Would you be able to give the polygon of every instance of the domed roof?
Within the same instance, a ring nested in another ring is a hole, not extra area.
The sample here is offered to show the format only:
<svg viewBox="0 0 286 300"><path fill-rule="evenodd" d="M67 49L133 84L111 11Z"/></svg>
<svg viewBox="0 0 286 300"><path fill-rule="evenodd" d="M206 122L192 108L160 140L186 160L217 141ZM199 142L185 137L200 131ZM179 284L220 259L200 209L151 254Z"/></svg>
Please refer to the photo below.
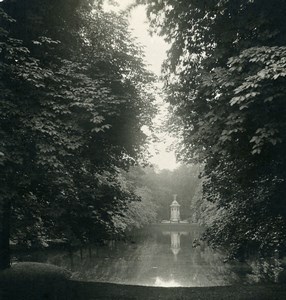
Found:
<svg viewBox="0 0 286 300"><path fill-rule="evenodd" d="M176 201L178 200L173 200L172 204L169 206L180 206L180 204Z"/></svg>

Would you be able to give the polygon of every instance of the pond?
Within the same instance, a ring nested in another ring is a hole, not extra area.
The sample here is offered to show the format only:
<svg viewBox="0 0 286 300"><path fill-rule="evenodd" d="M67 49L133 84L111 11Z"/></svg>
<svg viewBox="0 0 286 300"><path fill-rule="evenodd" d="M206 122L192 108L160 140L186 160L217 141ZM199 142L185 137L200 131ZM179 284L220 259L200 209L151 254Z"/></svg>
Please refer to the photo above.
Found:
<svg viewBox="0 0 286 300"><path fill-rule="evenodd" d="M256 262L251 264L225 262L225 254L212 249L203 242L196 243L203 230L200 226L185 224L178 225L162 224L147 227L134 232L129 241L111 241L102 246L92 246L71 252L63 251L47 250L18 256L18 260L41 261L64 267L72 271L72 278L77 280L118 283L123 284L174 287L178 286L191 287L197 287L218 286L259 282L263 277L263 272L269 272L269 270L261 270L261 265ZM277 270L278 274L281 270L280 265Z"/></svg>

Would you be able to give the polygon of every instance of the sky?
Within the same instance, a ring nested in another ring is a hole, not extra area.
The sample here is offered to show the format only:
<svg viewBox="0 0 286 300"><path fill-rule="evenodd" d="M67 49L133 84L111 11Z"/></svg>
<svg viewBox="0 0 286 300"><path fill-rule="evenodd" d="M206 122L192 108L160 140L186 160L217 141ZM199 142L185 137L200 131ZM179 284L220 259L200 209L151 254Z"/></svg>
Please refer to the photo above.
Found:
<svg viewBox="0 0 286 300"><path fill-rule="evenodd" d="M129 17L130 27L132 33L137 39L145 48L145 60L148 68L158 76L161 74L161 65L166 56L166 52L170 46L163 40L163 38L156 35L151 36L148 32L148 23L144 6L139 6L132 10ZM150 160L151 163L155 165L160 169L168 169L172 170L179 166L176 162L174 151L167 151L167 148L171 145L174 140L166 133L158 133L158 135L160 142L151 144L149 150L153 156ZM167 114L167 106L161 98L157 97L157 102L159 106L159 113L154 120L156 125L161 125ZM133 2L132 0L118 0L119 7L116 9L123 9ZM158 84L159 87L163 85L162 84ZM110 7L110 9L114 9L114 7Z"/></svg>

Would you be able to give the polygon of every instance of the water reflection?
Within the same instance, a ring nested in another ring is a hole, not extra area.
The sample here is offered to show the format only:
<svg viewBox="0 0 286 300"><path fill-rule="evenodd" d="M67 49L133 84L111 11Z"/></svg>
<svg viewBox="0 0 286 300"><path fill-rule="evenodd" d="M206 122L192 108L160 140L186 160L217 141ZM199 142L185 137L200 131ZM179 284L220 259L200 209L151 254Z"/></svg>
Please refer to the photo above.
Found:
<svg viewBox="0 0 286 300"><path fill-rule="evenodd" d="M181 248L180 245L180 239L181 235L188 235L188 232L182 231L183 232L173 231L170 232L166 231L162 231L163 235L170 235L171 247L172 252L174 255L174 259L177 260L177 256Z"/></svg>
<svg viewBox="0 0 286 300"><path fill-rule="evenodd" d="M181 285L173 279L169 280L170 281L165 281L165 280L159 277L157 277L155 278L155 282L154 286L165 287L180 287Z"/></svg>
<svg viewBox="0 0 286 300"><path fill-rule="evenodd" d="M131 242L111 242L101 247L92 246L72 253L63 252L47 252L44 261L68 268L72 270L74 279L90 281L107 282L140 285L163 286L209 286L226 285L244 282L246 277L246 273L243 265L231 265L223 262L224 258L223 254L214 251L206 245L201 243L199 247L193 247L193 241L199 237L202 231L200 227L187 224L188 225L166 225L154 226L134 233Z"/></svg>

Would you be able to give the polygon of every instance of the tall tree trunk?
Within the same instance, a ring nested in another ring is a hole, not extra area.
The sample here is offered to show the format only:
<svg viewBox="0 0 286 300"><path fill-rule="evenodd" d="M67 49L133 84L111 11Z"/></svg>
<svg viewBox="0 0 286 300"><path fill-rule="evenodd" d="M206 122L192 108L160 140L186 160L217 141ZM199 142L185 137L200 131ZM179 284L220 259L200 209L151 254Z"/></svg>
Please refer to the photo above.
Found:
<svg viewBox="0 0 286 300"><path fill-rule="evenodd" d="M10 247L9 243L10 239L10 228L11 208L11 202L9 199L8 201L4 201L4 203L2 207L2 210L0 222L0 270L2 270L10 267Z"/></svg>

